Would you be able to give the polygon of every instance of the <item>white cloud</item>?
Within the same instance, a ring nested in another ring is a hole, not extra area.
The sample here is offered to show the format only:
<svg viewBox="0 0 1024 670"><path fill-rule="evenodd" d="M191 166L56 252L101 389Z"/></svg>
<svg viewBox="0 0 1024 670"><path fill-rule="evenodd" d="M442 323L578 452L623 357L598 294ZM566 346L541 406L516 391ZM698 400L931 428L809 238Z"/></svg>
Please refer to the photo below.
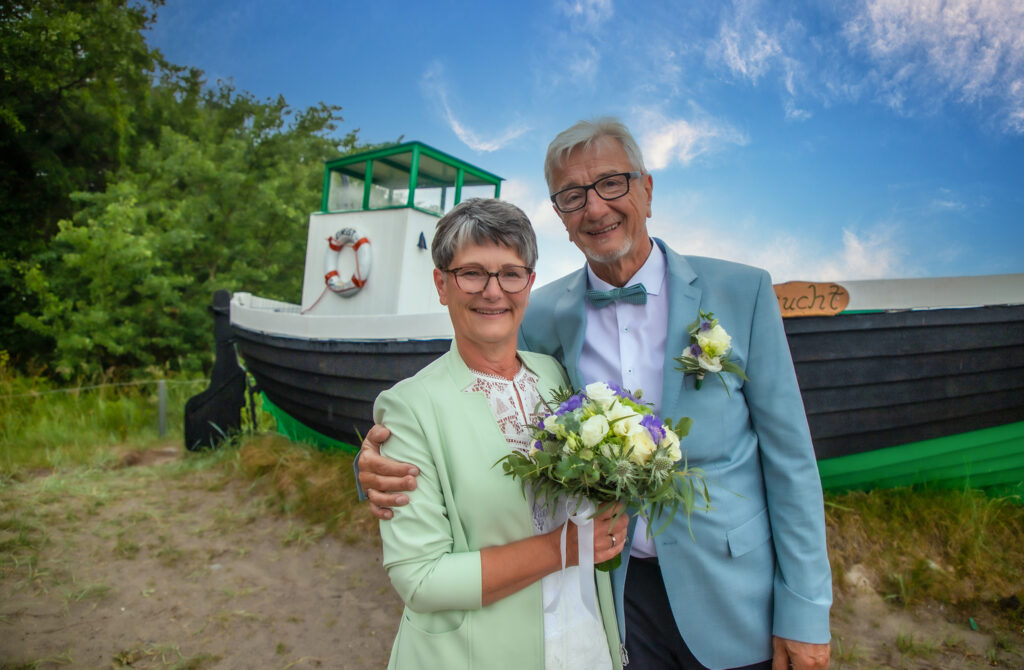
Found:
<svg viewBox="0 0 1024 670"><path fill-rule="evenodd" d="M593 82L597 73L601 58L597 49L594 45L582 42L574 42L571 49L566 49L563 55L565 68L569 78L577 84Z"/></svg>
<svg viewBox="0 0 1024 670"><path fill-rule="evenodd" d="M723 9L717 35L707 46L706 55L710 62L723 64L732 76L756 86L770 75L772 80L778 82L786 119L793 121L806 121L813 114L796 103L806 76L804 65L793 55L805 48L806 36L804 26L796 20L771 16L779 7L764 6L757 0L736 0Z"/></svg>
<svg viewBox="0 0 1024 670"><path fill-rule="evenodd" d="M756 83L761 76L765 74L782 51L777 38L754 26L742 34L735 28L723 25L716 48L720 51L719 55L733 73Z"/></svg>
<svg viewBox="0 0 1024 670"><path fill-rule="evenodd" d="M994 107L994 115L1009 132L1024 133L1024 2L1012 0L866 0L844 27L844 33L851 47L865 51L873 63L881 91L879 97L894 109L907 113L949 100L972 106Z"/></svg>
<svg viewBox="0 0 1024 670"><path fill-rule="evenodd" d="M833 280L842 280L892 278L905 276L906 272L903 268L903 259L905 252L893 241L891 231L885 228L880 228L868 233L860 235L848 229L843 230L842 248L832 256L819 259L815 271L818 276ZM806 267L799 272L806 272ZM812 260L811 268L815 267Z"/></svg>
<svg viewBox="0 0 1024 670"><path fill-rule="evenodd" d="M555 213L542 180L508 179L502 186L502 199L512 203L521 208L527 215L532 223L537 237L539 257L538 261L536 286L540 286L581 267L584 262L584 255L569 241L567 232Z"/></svg>
<svg viewBox="0 0 1024 670"><path fill-rule="evenodd" d="M445 120L458 138L471 149L481 152L492 152L503 148L530 129L527 125L519 123L515 124L491 136L485 136L468 127L461 119L457 118L448 100L448 87L443 66L436 61L428 67L423 76L420 83L425 96L439 104Z"/></svg>
<svg viewBox="0 0 1024 670"><path fill-rule="evenodd" d="M943 211L963 211L967 209L967 207L964 203L957 200L945 199L936 199L931 202L931 207L936 210Z"/></svg>
<svg viewBox="0 0 1024 670"><path fill-rule="evenodd" d="M545 60L552 66L537 74L547 82L543 85L554 90L564 90L567 85L584 90L588 90L601 75L602 54L605 49L602 43L602 27L613 14L610 0L577 0L556 3L556 13L563 16L555 16L556 26L554 32L546 41L550 52Z"/></svg>
<svg viewBox="0 0 1024 670"><path fill-rule="evenodd" d="M675 251L684 254L720 258L764 268L770 272L775 283L797 280L822 281L909 277L919 273L905 261L913 257L906 248L902 225L890 222L880 222L872 226L855 230L844 227L841 239L823 240L819 237L802 234L794 228L769 228L763 220L719 221L699 213L705 206L698 192L672 194L665 210L658 206L656 211L672 212L668 217L657 215L650 222L651 235L664 239Z"/></svg>
<svg viewBox="0 0 1024 670"><path fill-rule="evenodd" d="M662 169L676 163L686 166L699 156L717 151L725 145L730 144L743 146L749 142L746 135L724 122L708 118L700 118L692 120L668 118L656 111L650 110L639 111L638 121L633 124L642 150L647 168L653 170Z"/></svg>
<svg viewBox="0 0 1024 670"><path fill-rule="evenodd" d="M795 102L791 99L784 102L785 115L788 120L803 121L811 118L812 114L810 111L797 107Z"/></svg>
<svg viewBox="0 0 1024 670"><path fill-rule="evenodd" d="M574 28L586 32L593 32L605 24L614 14L612 0L570 0L559 3L559 9L568 18L570 23Z"/></svg>

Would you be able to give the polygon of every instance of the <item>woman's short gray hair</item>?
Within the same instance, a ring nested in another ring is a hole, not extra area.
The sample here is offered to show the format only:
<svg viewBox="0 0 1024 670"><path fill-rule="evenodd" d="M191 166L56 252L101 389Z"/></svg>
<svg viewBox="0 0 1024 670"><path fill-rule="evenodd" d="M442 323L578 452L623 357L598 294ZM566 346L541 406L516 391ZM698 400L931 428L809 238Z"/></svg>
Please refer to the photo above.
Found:
<svg viewBox="0 0 1024 670"><path fill-rule="evenodd" d="M510 203L496 199L472 198L457 205L438 221L431 248L432 258L436 268L443 270L448 269L457 251L465 244L496 244L514 250L529 268L535 268L538 254L535 234L529 219L521 209Z"/></svg>
<svg viewBox="0 0 1024 670"><path fill-rule="evenodd" d="M588 149L601 138L608 137L619 140L634 170L646 172L641 150L626 126L614 117L602 117L591 121L580 121L558 134L549 145L544 164L544 171L549 190L554 191L553 177L555 170L560 169L571 152L578 147Z"/></svg>

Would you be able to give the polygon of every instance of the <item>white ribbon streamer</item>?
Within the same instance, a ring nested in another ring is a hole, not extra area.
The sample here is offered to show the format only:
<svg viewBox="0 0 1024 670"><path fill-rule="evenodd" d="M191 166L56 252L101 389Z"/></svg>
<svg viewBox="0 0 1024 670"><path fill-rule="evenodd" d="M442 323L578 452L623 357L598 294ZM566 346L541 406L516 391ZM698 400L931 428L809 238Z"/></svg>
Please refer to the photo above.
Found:
<svg viewBox="0 0 1024 670"><path fill-rule="evenodd" d="M577 526L578 570L580 594L585 608L595 619L600 620L596 605L596 593L594 575L594 558L593 519L596 509L590 499L583 499L562 527L560 542L561 562L560 589L545 607L544 612L550 613L556 610L565 590L566 554L567 528L570 521Z"/></svg>

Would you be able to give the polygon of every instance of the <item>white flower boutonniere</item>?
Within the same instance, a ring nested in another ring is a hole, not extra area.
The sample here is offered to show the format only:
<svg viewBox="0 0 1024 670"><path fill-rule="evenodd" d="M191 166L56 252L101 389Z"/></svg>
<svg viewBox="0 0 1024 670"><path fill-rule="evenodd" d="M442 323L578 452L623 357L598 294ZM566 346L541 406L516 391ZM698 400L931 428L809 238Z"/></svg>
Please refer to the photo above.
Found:
<svg viewBox="0 0 1024 670"><path fill-rule="evenodd" d="M676 369L688 374L696 375L695 387L700 390L705 375L709 372L716 374L729 391L722 374L724 372L736 374L745 380L749 380L742 368L729 360L731 348L731 337L714 317L713 313L700 310L698 319L686 327L691 339L690 345L684 349L682 355L673 359L681 365Z"/></svg>

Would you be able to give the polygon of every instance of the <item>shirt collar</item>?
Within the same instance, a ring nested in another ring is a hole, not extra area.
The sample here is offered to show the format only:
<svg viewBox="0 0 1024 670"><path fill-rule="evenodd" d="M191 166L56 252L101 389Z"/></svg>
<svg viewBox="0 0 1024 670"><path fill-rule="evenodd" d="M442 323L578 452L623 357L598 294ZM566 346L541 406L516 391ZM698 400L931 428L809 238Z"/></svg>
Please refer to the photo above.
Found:
<svg viewBox="0 0 1024 670"><path fill-rule="evenodd" d="M658 295L662 289L667 271L667 265L664 253L658 245L652 242L652 251L643 265L624 285L629 286L641 282L649 295ZM598 277L587 262L586 267L590 287L597 290L607 291L616 287Z"/></svg>

